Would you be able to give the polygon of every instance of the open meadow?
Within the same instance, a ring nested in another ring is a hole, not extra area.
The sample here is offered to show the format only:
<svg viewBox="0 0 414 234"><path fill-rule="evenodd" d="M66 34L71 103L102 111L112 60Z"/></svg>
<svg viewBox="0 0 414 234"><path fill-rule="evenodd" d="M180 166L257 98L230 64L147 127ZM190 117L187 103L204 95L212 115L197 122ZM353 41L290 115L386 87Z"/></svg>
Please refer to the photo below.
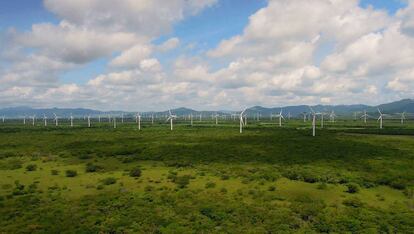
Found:
<svg viewBox="0 0 414 234"><path fill-rule="evenodd" d="M414 124L409 122L403 126L396 121L384 123L385 128L379 131L377 122L371 121L366 125L359 121L344 120L334 123L326 123L324 129L317 128L316 138L311 136L311 123L300 120L288 120L280 128L274 120L249 121L242 134L239 133L238 122L221 120L217 126L211 121L194 122L194 127L182 120L177 122L173 131L169 131L169 125L162 121L151 124L148 120L143 122L140 132L132 119L127 123L119 123L116 130L108 123L93 124L89 129L84 121L76 120L73 129L65 121L58 127L53 126L43 127L40 122L35 126L10 121L0 125L0 233L243 233L315 233L319 232L352 233L414 233Z"/></svg>

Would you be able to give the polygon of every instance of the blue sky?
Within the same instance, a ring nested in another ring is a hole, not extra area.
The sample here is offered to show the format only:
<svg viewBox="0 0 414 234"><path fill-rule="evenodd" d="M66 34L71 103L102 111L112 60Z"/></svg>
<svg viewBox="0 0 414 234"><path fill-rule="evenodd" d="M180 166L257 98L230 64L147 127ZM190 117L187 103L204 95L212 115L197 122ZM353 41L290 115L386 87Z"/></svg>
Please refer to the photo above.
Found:
<svg viewBox="0 0 414 234"><path fill-rule="evenodd" d="M184 6L189 2L178 0L182 6L171 4L171 23L156 11L138 12L129 19L128 12L111 12L111 6L101 8L118 17L123 18L116 22L116 17L108 19L108 25L99 21L101 5L71 3L69 0L12 0L0 2L0 36L5 35L10 28L16 29L11 45L15 48L24 48L23 53L15 51L1 51L8 59L0 59L0 80L15 80L8 83L12 97L17 90L32 98L25 100L10 97L10 102L25 102L39 99L38 105L48 105L47 101L40 101L45 97L38 93L55 94L66 92L73 96L79 91L77 98L85 96L84 91L92 89L88 85L102 75L104 80L121 79L119 76L143 76L143 80L149 79L162 80L174 90L179 90L175 96L178 105L188 105L181 101L194 95L198 105L210 104L204 89L210 88L209 94L223 99L223 107L241 105L234 93L240 88L237 92L253 93L251 79L266 79L268 81L256 87L257 96L268 94L284 94L283 100L293 100L298 103L307 102L343 102L342 98L336 98L315 86L313 91L300 88L288 91L276 90L272 85L280 85L277 77L289 77L293 74L301 74L301 70L311 69L315 74L320 74L326 79L331 76L339 76L325 69L339 69L345 60L349 69L342 79L356 76L355 69L369 78L365 83L350 85L354 80L346 81L337 81L352 92L359 92L361 96L355 96L355 100L349 100L357 103L359 98L374 102L368 98L369 93L376 95L380 92L386 92L390 94L377 101L385 101L407 96L394 91L403 89L400 84L402 68L390 68L385 71L365 71L378 65L359 60L360 66L342 57L346 55L346 47L356 43L362 43L362 38L369 35L384 36L392 21L411 20L409 2L405 0L361 0L358 6L364 8L373 7L375 14L370 15L371 20L364 15L351 19L361 25L354 28L362 32L355 32L346 42L339 38L322 38L314 44L310 61L302 62L301 58L307 60L306 53L296 59L295 70L288 72L291 67L289 58L275 64L272 72L247 64L251 61L263 62L275 55L278 60L297 50L301 41L309 41L317 35L331 35L332 31L318 32L318 25L311 25L316 31L307 36L310 30L297 25L288 30L303 30L291 32L300 39L287 36L282 41L283 27L291 22L278 22L277 14L283 15L283 9L272 8L267 0L203 0L199 11L193 15L184 12L195 5ZM138 37L150 37L148 41L137 40L142 48L150 47L150 53L141 59L141 70L129 67L115 67L111 65L116 58L123 60L133 47L133 43L125 41L109 49L97 42L97 48L85 48L90 41L74 37L73 42L65 40L71 37L70 33L87 32L81 35L88 38L107 30L107 36L118 37L110 27L120 25L125 28L123 32L132 34ZM154 35L148 33L148 28L159 26L151 25L153 20L171 29ZM270 95L251 100L252 105L278 101L277 97ZM283 2L291 8L304 3L299 0L273 0L274 5ZM295 18L293 23L308 23L303 13L290 13L290 18ZM249 25L249 21L265 22L271 27L266 31ZM167 50L160 50L164 43L175 37L180 43ZM46 23L53 25L34 35L31 26ZM139 88L147 89L146 98L150 97L154 84L150 82L147 86ZM36 84L31 86L23 85L18 79L33 80ZM62 21L66 21L75 32L69 32L60 25ZM81 53L88 53L86 62L71 61L72 58L83 58ZM142 68L145 64L152 67L152 73L145 73ZM256 35L244 35L244 30L258 30ZM142 17L148 17L147 21L137 22L135 18L142 13ZM406 9L404 19L395 14L401 9ZM262 19L256 14L261 8L267 17ZM55 82L49 87L45 87L42 79ZM117 87L115 92L122 96L129 96ZM30 64L35 68L30 71L21 71ZM90 11L93 19L81 18ZM186 64L186 69L177 68L177 63ZM135 31L134 24L140 24L141 31ZM326 0L316 0L315 7ZM412 29L401 28L400 32L407 32ZM86 9L81 8L89 5L96 8ZM41 35L52 31L51 35L43 37ZM122 77L123 82L133 77ZM277 27L281 28L281 34L275 31ZM388 15L381 15L380 11L385 11ZM290 82L295 82L290 78L283 78ZM338 28L338 32L349 30ZM230 96L233 100L225 103ZM233 71L236 64L239 70ZM183 92L182 87L190 89ZM213 105L221 106L218 101ZM45 43L48 37L53 39ZM87 105L99 105L98 102ZM272 73L275 77L268 77ZM369 14L363 12L357 14ZM251 54L254 50L257 54ZM29 73L32 77L26 77Z"/></svg>

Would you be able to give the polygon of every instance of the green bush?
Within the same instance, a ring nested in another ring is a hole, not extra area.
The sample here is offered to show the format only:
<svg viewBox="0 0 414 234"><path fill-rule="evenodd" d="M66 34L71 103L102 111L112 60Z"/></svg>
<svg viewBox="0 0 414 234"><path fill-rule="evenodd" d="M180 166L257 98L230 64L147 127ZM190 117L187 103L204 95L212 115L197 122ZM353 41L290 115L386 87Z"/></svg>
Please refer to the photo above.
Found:
<svg viewBox="0 0 414 234"><path fill-rule="evenodd" d="M276 189L277 188L273 185L272 185L268 187L268 191L275 191Z"/></svg>
<svg viewBox="0 0 414 234"><path fill-rule="evenodd" d="M117 181L117 179L113 177L109 177L104 179L103 178L102 183L105 185L111 185L116 183Z"/></svg>
<svg viewBox="0 0 414 234"><path fill-rule="evenodd" d="M86 165L86 169L84 170L88 173L89 172L94 172L99 171L103 169L102 167L91 163L87 163Z"/></svg>
<svg viewBox="0 0 414 234"><path fill-rule="evenodd" d="M328 188L327 184L323 182L324 183L319 183L317 187L317 189L322 190L326 190Z"/></svg>
<svg viewBox="0 0 414 234"><path fill-rule="evenodd" d="M350 198L349 198L343 201L343 204L350 207L358 208L363 206L363 202L358 198L354 197Z"/></svg>
<svg viewBox="0 0 414 234"><path fill-rule="evenodd" d="M135 167L137 168L132 169L129 174L131 177L140 177L141 175L141 169L139 167Z"/></svg>
<svg viewBox="0 0 414 234"><path fill-rule="evenodd" d="M205 186L206 189L213 188L217 187L215 186L217 185L213 182L207 182Z"/></svg>
<svg viewBox="0 0 414 234"><path fill-rule="evenodd" d="M37 165L35 164L30 164L26 166L26 171L36 171L37 169Z"/></svg>
<svg viewBox="0 0 414 234"><path fill-rule="evenodd" d="M190 181L191 176L189 175L182 175L184 176L179 176L175 177L173 181L178 187L179 188L183 188L187 187Z"/></svg>
<svg viewBox="0 0 414 234"><path fill-rule="evenodd" d="M359 186L357 184L353 183L349 183L345 186L347 187L347 192L350 193L355 193L359 192Z"/></svg>
<svg viewBox="0 0 414 234"><path fill-rule="evenodd" d="M59 171L57 170L53 170L55 169L51 170L51 175L58 175L59 173Z"/></svg>
<svg viewBox="0 0 414 234"><path fill-rule="evenodd" d="M77 175L77 171L75 170L66 170L66 177L76 177Z"/></svg>

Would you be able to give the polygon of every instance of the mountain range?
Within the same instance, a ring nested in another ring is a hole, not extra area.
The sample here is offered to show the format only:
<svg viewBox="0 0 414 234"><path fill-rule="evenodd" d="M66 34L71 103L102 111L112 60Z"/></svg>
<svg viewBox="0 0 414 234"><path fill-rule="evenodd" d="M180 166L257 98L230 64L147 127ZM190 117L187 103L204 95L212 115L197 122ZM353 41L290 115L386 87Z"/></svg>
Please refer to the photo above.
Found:
<svg viewBox="0 0 414 234"><path fill-rule="evenodd" d="M39 117L44 115L51 116L55 114L59 116L66 117L70 116L71 114L76 117L82 117L88 115L95 116L102 115L121 115L130 116L135 115L135 112L111 111L102 111L90 109L78 108L49 108L37 109L29 107L10 107L6 108L0 109L0 116L6 116L6 118L16 118L26 116L31 116L35 115ZM317 112L324 112L329 113L333 110L337 115L344 116L352 116L356 113L361 113L365 111L369 113L377 114L377 107L385 114L393 114L405 112L410 113L414 113L414 99L404 99L402 100L374 106L360 104L356 105L318 105L310 106ZM262 116L269 116L273 113L274 114L279 113L282 108L283 114L286 115L290 113L292 117L296 117L305 112L310 112L309 106L305 105L297 105L295 106L289 106L268 108L260 106L249 107L246 111L247 115L253 116L259 113ZM170 110L175 114L179 116L193 114L198 115L209 116L213 114L227 114L240 112L240 110L236 111L227 111L223 110L217 111L200 111L183 107ZM157 112L144 112L142 115L154 114L159 116L168 114L168 110Z"/></svg>

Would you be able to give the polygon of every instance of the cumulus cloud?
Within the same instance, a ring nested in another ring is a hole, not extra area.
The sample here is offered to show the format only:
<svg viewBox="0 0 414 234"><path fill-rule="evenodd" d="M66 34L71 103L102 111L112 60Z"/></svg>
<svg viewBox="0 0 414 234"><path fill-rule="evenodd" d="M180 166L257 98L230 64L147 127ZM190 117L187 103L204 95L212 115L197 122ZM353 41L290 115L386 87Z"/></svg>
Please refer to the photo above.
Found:
<svg viewBox="0 0 414 234"><path fill-rule="evenodd" d="M159 46L158 45L158 50L162 52L164 52L174 49L179 46L180 42L180 40L178 38L174 37L175 38L171 38L163 43Z"/></svg>
<svg viewBox="0 0 414 234"><path fill-rule="evenodd" d="M173 37L158 45L153 42L170 34L176 23L215 4L217 0L124 0L120 1L106 0L44 0L45 6L61 20L59 24L45 23L33 25L31 30L23 33L13 30L0 37L1 42L8 41L7 51L0 45L1 57L9 64L0 68L0 97L3 102L51 103L64 104L64 101L106 109L167 108L175 106L189 106L201 108L240 108L256 104L272 106L292 104L335 103L374 103L412 96L414 88L414 20L414 1L409 1L407 7L392 15L385 11L370 7L362 8L358 0L269 0L267 5L250 16L247 24L241 33L221 40L216 47L201 53L188 46L186 53L175 58L161 59L159 55L179 47L182 39ZM85 84L64 84L59 80L62 72L78 67L100 58L107 58L109 62L105 73L90 78ZM24 52L28 47L32 52Z"/></svg>

